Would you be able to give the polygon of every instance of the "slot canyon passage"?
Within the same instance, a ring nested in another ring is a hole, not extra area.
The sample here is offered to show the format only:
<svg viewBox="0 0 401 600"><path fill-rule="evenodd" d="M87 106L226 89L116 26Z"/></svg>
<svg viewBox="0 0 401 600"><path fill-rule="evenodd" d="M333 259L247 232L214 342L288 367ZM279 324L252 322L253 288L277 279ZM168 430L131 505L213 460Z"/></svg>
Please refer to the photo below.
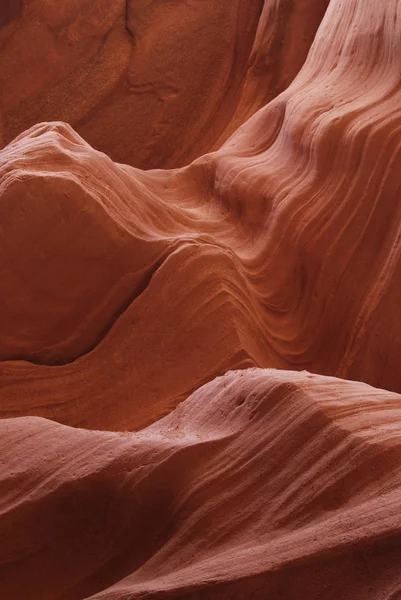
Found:
<svg viewBox="0 0 401 600"><path fill-rule="evenodd" d="M401 36L401 0L1 0L0 9L0 600L401 600Z"/></svg>

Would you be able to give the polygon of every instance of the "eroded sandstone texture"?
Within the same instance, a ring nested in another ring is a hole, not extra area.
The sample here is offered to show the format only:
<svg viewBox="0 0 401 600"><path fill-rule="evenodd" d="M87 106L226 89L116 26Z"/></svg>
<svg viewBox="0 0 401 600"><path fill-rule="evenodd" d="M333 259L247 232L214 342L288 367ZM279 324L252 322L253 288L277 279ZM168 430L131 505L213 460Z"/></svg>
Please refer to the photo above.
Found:
<svg viewBox="0 0 401 600"><path fill-rule="evenodd" d="M288 85L302 66L329 0L304 0L293 3L286 0L179 0L26 0L19 20L0 31L0 74L2 133L3 145L37 122L59 120L68 122L95 148L107 153L113 160L144 168L181 166L222 143L240 124ZM3 0L0 9L0 23L7 23L16 13L21 0Z"/></svg>
<svg viewBox="0 0 401 600"><path fill-rule="evenodd" d="M9 600L132 600L137 598L319 600L397 600L401 595L401 454L401 310L401 4L396 0L137 0L31 0L1 4L0 14L0 406L0 597Z"/></svg>

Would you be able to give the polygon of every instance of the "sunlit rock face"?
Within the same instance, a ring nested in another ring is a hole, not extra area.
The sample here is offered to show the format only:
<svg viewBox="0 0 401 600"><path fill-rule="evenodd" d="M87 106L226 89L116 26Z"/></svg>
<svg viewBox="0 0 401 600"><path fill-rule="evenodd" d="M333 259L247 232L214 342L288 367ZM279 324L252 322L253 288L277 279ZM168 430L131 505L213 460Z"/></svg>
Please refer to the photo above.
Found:
<svg viewBox="0 0 401 600"><path fill-rule="evenodd" d="M9 600L258 599L397 600L401 593L400 531L401 349L401 62L401 5L390 0L144 1L29 0L2 4L0 11L0 284L0 597Z"/></svg>
<svg viewBox="0 0 401 600"><path fill-rule="evenodd" d="M378 599L399 589L400 566L398 545L401 501L400 451L401 396L358 383L304 373L264 369L229 372L198 390L169 415L137 433L113 433L67 427L50 420L30 417L0 420L0 448L4 465L1 472L3 494L0 524L2 569L0 584L3 595L11 600L69 598L123 600L150 598L275 598L301 599L306 589L311 598Z"/></svg>

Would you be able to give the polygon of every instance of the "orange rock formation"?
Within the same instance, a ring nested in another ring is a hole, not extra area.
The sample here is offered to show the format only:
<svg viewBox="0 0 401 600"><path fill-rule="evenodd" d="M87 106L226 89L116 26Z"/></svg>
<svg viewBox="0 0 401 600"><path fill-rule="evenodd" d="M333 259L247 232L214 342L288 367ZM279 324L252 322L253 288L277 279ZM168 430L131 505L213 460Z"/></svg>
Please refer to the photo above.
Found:
<svg viewBox="0 0 401 600"><path fill-rule="evenodd" d="M204 386L165 418L138 433L112 433L71 428L43 419L28 417L0 420L1 454L8 467L2 483L8 491L2 498L1 537L1 588L4 598L127 600L150 598L210 599L321 598L327 600L381 598L394 598L399 587L400 565L398 529L401 525L401 495L400 448L401 408L399 395L358 383L303 373L257 369L230 373Z"/></svg>
<svg viewBox="0 0 401 600"><path fill-rule="evenodd" d="M2 4L0 11L0 104L2 149L0 153L0 504L0 597L9 600L132 600L138 598L318 600L397 600L401 592L399 544L400 505L401 374L397 364L401 348L401 203L401 4L394 0L137 1L35 0Z"/></svg>
<svg viewBox="0 0 401 600"><path fill-rule="evenodd" d="M181 166L223 142L241 123L289 84L302 66L329 0L303 0L299 2L251 0L74 0L27 0L18 20L14 19L23 0L1 0L0 25L9 22L9 26L0 31L0 113L4 144L37 122L60 120L68 122L94 147L106 153L114 160L143 168Z"/></svg>

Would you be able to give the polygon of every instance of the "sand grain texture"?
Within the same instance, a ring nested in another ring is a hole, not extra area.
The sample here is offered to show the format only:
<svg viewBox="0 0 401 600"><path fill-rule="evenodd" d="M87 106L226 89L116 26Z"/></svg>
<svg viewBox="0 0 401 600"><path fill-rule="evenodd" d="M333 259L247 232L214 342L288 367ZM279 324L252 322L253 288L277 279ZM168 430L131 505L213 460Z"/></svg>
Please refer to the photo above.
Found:
<svg viewBox="0 0 401 600"><path fill-rule="evenodd" d="M12 599L94 598L127 600L137 598L299 598L299 587L312 598L388 598L390 592L400 591L400 503L401 397L363 384L297 372L253 369L231 372L201 388L165 418L138 433L109 433L71 428L40 418L7 419L0 421L3 467L0 473L2 489L10 490L2 496L0 527L2 543L0 586L5 597Z"/></svg>
<svg viewBox="0 0 401 600"><path fill-rule="evenodd" d="M0 593L6 600L122 600L172 598L223 600L399 600L401 596L400 538L401 344L401 3L395 0L137 1L2 2L0 13Z"/></svg>

